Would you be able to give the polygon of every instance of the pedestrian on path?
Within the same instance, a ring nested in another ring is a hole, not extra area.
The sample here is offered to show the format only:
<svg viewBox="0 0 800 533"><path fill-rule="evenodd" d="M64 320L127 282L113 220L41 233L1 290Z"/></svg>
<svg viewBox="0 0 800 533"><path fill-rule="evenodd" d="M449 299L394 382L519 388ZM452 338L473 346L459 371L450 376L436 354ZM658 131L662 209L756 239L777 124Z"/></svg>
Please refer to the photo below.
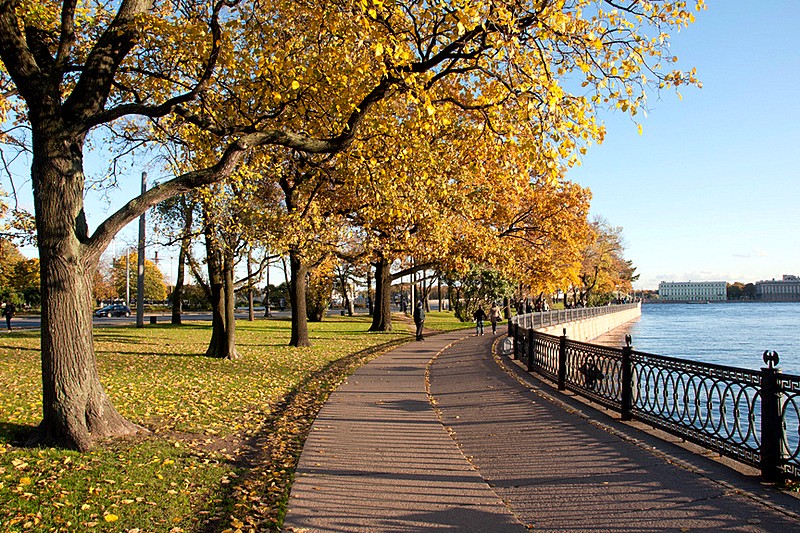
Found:
<svg viewBox="0 0 800 533"><path fill-rule="evenodd" d="M7 302L3 310L3 316L5 316L7 325L7 328L10 332L12 329L11 324L11 320L14 315L16 311L16 308L12 302Z"/></svg>
<svg viewBox="0 0 800 533"><path fill-rule="evenodd" d="M497 303L493 303L492 307L490 309L489 318L491 323L492 329L492 335L496 335L497 328L497 324L500 319L500 309Z"/></svg>
<svg viewBox="0 0 800 533"><path fill-rule="evenodd" d="M424 340L423 334L423 330L425 317L425 312L423 302L421 299L417 304L413 314L414 322L416 326L416 340L420 341Z"/></svg>
<svg viewBox="0 0 800 533"><path fill-rule="evenodd" d="M473 317L476 323L476 335L484 335L484 321L486 318L486 314L482 307L483 306L479 306L477 310L474 312Z"/></svg>

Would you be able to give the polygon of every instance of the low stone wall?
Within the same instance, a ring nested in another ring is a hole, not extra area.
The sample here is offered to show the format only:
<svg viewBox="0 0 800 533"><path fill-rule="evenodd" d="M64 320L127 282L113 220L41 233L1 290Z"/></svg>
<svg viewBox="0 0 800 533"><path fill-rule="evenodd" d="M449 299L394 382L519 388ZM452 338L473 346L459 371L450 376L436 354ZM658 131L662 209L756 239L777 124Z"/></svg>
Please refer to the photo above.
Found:
<svg viewBox="0 0 800 533"><path fill-rule="evenodd" d="M641 317L641 302L635 307L607 314L590 318L554 325L538 328L537 331L552 335L562 335L565 328L566 334L570 339L582 342L586 342L601 336L606 333L626 323Z"/></svg>

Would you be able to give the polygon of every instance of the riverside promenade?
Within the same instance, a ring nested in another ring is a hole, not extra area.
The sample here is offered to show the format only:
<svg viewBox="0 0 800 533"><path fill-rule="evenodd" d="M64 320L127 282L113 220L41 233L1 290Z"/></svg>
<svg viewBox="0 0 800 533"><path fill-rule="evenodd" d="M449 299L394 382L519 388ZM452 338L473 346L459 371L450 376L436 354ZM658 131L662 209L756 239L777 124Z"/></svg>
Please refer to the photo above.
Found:
<svg viewBox="0 0 800 533"><path fill-rule="evenodd" d="M492 345L500 336L469 336L469 330L442 334L398 347L358 370L329 399L317 417L300 458L284 525L284 531L375 532L471 531L480 532L551 531L622 532L649 531L800 531L800 500L709 459L639 431L544 385L506 358L492 355Z"/></svg>

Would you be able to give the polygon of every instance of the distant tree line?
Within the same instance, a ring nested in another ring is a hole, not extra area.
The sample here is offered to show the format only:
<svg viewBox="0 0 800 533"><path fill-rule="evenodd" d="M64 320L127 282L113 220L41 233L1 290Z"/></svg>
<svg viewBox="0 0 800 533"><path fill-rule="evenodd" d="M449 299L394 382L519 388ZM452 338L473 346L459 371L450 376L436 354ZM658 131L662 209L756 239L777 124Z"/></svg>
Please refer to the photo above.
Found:
<svg viewBox="0 0 800 533"><path fill-rule="evenodd" d="M741 282L734 282L733 284L729 283L727 285L727 300L752 300L756 299L756 286L752 283L745 284Z"/></svg>

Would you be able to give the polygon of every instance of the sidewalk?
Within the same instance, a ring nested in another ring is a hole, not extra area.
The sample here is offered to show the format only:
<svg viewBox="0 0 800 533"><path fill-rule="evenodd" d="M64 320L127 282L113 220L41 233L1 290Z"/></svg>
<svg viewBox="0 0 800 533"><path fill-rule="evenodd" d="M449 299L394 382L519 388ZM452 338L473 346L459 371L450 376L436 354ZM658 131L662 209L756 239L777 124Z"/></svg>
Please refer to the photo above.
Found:
<svg viewBox="0 0 800 533"><path fill-rule="evenodd" d="M508 360L506 372L491 356L492 336L461 338L469 331L444 334L402 346L363 367L330 397L315 423L300 459L285 522L286 531L526 531L615 531L800 531L800 501L707 459L634 430L599 413L581 414L592 410L568 399L556 398ZM426 385L426 366L435 357L429 371ZM426 386L437 407L431 405Z"/></svg>
<svg viewBox="0 0 800 533"><path fill-rule="evenodd" d="M441 529L468 531L525 531L508 509L466 460L439 420L428 399L425 384L426 366L433 356L448 345L466 335L464 331L427 337L424 342L410 342L362 367L330 397L315 421L300 458L284 527L288 531L426 531Z"/></svg>

